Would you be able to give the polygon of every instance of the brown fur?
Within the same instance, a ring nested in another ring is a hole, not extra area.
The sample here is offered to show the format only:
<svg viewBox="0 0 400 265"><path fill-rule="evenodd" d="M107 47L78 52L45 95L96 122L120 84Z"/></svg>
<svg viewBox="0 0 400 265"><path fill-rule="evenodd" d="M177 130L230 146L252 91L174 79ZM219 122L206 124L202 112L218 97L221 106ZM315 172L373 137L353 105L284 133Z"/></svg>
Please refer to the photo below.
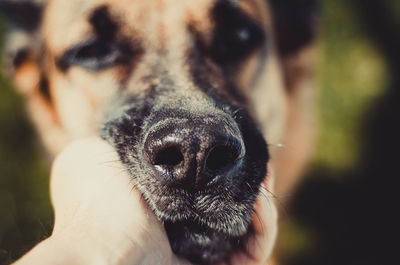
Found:
<svg viewBox="0 0 400 265"><path fill-rule="evenodd" d="M40 48L29 49L29 56L13 70L15 84L26 99L28 110L46 148L52 156L56 155L65 145L73 140L97 133L97 124L102 118L102 109L121 89L131 94L146 93L149 68L156 76L158 71L167 69L170 75L177 78L178 85L190 87L193 83L190 79L190 69L186 60L186 54L192 44L194 33L203 45L211 42L211 30L214 26L208 14L215 0L189 1L167 0L144 1L138 0L54 0L49 2L44 14L42 26L35 38L41 44ZM252 114L259 123L269 146L272 158L272 167L276 176L276 190L278 196L287 195L296 183L312 153L315 131L313 112L314 90L314 75L313 71L315 48L310 44L288 55L279 55L275 38L273 15L265 0L246 0L238 2L242 9L265 29L269 43L267 59L261 73L256 77L262 51L258 50L243 61L232 79L238 88L238 97L231 100L239 100L244 97ZM93 35L93 27L87 20L98 6L106 6L112 18L119 26L116 38L121 39L126 38L142 52L133 57L130 65L120 65L96 72L91 72L74 66L63 72L57 66L57 60L71 47ZM13 42L24 42L24 35L13 34L10 46ZM48 94L43 93L40 85L44 77L48 82ZM221 72L215 68L212 78L215 82L220 82ZM225 92L225 96L229 98L233 94Z"/></svg>

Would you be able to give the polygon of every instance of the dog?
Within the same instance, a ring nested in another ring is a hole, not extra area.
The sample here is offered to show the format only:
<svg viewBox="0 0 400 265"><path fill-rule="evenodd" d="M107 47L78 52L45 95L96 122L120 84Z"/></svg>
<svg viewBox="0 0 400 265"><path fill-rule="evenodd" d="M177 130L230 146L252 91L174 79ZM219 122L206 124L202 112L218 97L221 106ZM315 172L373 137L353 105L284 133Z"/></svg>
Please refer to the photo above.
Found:
<svg viewBox="0 0 400 265"><path fill-rule="evenodd" d="M254 204L264 182L272 195L275 181L277 194L287 194L296 183L311 154L314 135L313 116L313 72L316 30L314 1L244 0L211 0L189 1L165 0L78 0L24 1L2 0L0 7L11 25L7 45L8 70L17 88L25 98L28 111L46 149L54 157L68 143L75 139L98 134L113 146L149 205L156 215L164 224L172 249L177 255L197 264L212 264L228 260L233 251L245 251L246 240L252 231L252 220ZM271 252L275 241L276 221L268 229L270 246L264 251ZM276 210L271 200L271 212Z"/></svg>

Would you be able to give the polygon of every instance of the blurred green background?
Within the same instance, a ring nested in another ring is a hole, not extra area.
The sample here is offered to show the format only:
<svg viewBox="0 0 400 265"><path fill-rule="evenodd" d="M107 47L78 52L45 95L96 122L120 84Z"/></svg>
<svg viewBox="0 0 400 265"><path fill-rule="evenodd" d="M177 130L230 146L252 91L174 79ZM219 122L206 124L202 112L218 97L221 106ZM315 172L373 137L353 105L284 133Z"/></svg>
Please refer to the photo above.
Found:
<svg viewBox="0 0 400 265"><path fill-rule="evenodd" d="M370 9L361 7L369 5L373 1L321 0L321 17L322 25L318 74L318 116L319 134L317 151L306 181L293 197L294 203L286 207L287 215L282 222L278 254L283 264L388 264L375 261L374 257L361 243L376 240L371 232L353 234L356 224L363 224L368 218L368 209L359 206L369 203L371 199L358 201L369 193L371 189L380 196L376 186L369 186L368 173L373 172L364 165L372 165L380 159L370 159L370 154L376 153L373 144L380 145L369 139L383 137L375 135L376 121L386 113L379 106L388 106L387 100L398 98L396 94L389 94L395 89L396 66L396 57L390 58L391 54L380 41L379 34L370 23ZM48 167L24 110L21 98L17 95L4 74L0 72L0 264L6 264L17 258L36 243L49 235L53 222L48 193ZM387 17L394 28L400 25L400 1L385 1ZM5 26L0 21L0 35L4 39ZM396 146L397 142L390 142L390 135L385 138L387 144ZM381 150L381 157L390 154L390 150ZM367 226L373 230L379 223L371 224ZM398 121L397 117L389 123L394 123ZM380 130L391 130L382 126ZM362 255L368 259L357 259Z"/></svg>
<svg viewBox="0 0 400 265"><path fill-rule="evenodd" d="M3 72L0 71L0 264L7 264L19 257L36 243L49 235L53 222L53 218L48 191L48 182L49 168L31 125L24 110L22 99L18 96ZM0 22L0 43L4 43L4 34L5 30L4 23Z"/></svg>
<svg viewBox="0 0 400 265"><path fill-rule="evenodd" d="M20 97L16 95L13 88L0 71L0 264L8 263L18 257L40 240L49 235L53 220L48 191L48 166L41 151L33 130L28 120ZM0 24L0 32L4 32L3 24Z"/></svg>

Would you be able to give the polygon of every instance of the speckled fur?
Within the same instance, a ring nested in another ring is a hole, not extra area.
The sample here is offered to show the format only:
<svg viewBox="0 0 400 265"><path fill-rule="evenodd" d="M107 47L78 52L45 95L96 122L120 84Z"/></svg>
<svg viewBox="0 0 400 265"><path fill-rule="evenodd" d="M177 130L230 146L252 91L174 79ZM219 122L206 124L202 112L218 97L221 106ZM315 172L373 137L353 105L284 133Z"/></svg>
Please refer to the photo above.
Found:
<svg viewBox="0 0 400 265"><path fill-rule="evenodd" d="M302 52L314 38L312 7L314 0L306 0L307 5L298 4L296 0L209 0L193 1L171 0L23 0L1 0L0 8L11 22L10 33L6 47L9 71L19 90L25 97L28 111L48 152L54 156L73 140L99 134L114 146L126 168L148 204L165 226L173 251L195 263L212 264L224 260L228 262L232 251L246 251L246 241L252 230L255 200L265 179L267 164L279 175L277 188L285 194L293 184L311 153L310 148L312 125L309 110L312 100L311 63L303 61L311 56ZM210 141L212 132L207 127L234 137L240 144L240 160L224 173L215 173L205 186L187 189L159 177L145 155L146 140L158 130L171 130L185 142L181 146L193 156L188 169L197 168L194 176L201 177L204 160L201 156ZM276 233L276 219L269 224L269 228L267 253L271 253ZM289 149L267 148L267 141L271 145L287 142ZM271 211L275 211L273 201Z"/></svg>

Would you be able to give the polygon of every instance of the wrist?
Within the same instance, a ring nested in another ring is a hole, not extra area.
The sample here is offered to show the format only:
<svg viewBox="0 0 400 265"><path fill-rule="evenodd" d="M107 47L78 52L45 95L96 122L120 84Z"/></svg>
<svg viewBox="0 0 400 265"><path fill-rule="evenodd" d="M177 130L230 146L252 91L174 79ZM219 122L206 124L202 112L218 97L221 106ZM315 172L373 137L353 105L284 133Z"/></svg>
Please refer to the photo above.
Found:
<svg viewBox="0 0 400 265"><path fill-rule="evenodd" d="M85 217L78 214L66 225L62 222L58 223L56 217L56 224L52 235L49 239L57 247L56 251L67 249L63 255L70 257L65 264L108 264L112 265L139 264L143 264L143 261L150 261L145 264L178 264L174 262L169 262L173 257L168 240L162 228L162 226L153 214L148 214L144 213L140 214L131 212L132 216L126 214L125 219L116 220L115 216L120 216L114 213L107 217L105 216L93 218L85 209ZM58 260L57 264L64 264Z"/></svg>
<svg viewBox="0 0 400 265"><path fill-rule="evenodd" d="M73 264L102 265L104 264L117 265L130 264L140 264L139 260L143 259L143 253L131 243L129 250L127 241L119 245L95 235L86 229L64 228L41 242L14 264L17 265L45 265L50 264L69 265Z"/></svg>
<svg viewBox="0 0 400 265"><path fill-rule="evenodd" d="M83 224L79 222L66 227L54 231L52 235L48 240L55 252L61 252L61 256L57 260L57 264L85 264L92 265L103 264L118 265L129 264L139 264L144 254L141 248L137 243L138 238L132 240L127 236L120 232L117 228L106 231L95 223L89 224Z"/></svg>

